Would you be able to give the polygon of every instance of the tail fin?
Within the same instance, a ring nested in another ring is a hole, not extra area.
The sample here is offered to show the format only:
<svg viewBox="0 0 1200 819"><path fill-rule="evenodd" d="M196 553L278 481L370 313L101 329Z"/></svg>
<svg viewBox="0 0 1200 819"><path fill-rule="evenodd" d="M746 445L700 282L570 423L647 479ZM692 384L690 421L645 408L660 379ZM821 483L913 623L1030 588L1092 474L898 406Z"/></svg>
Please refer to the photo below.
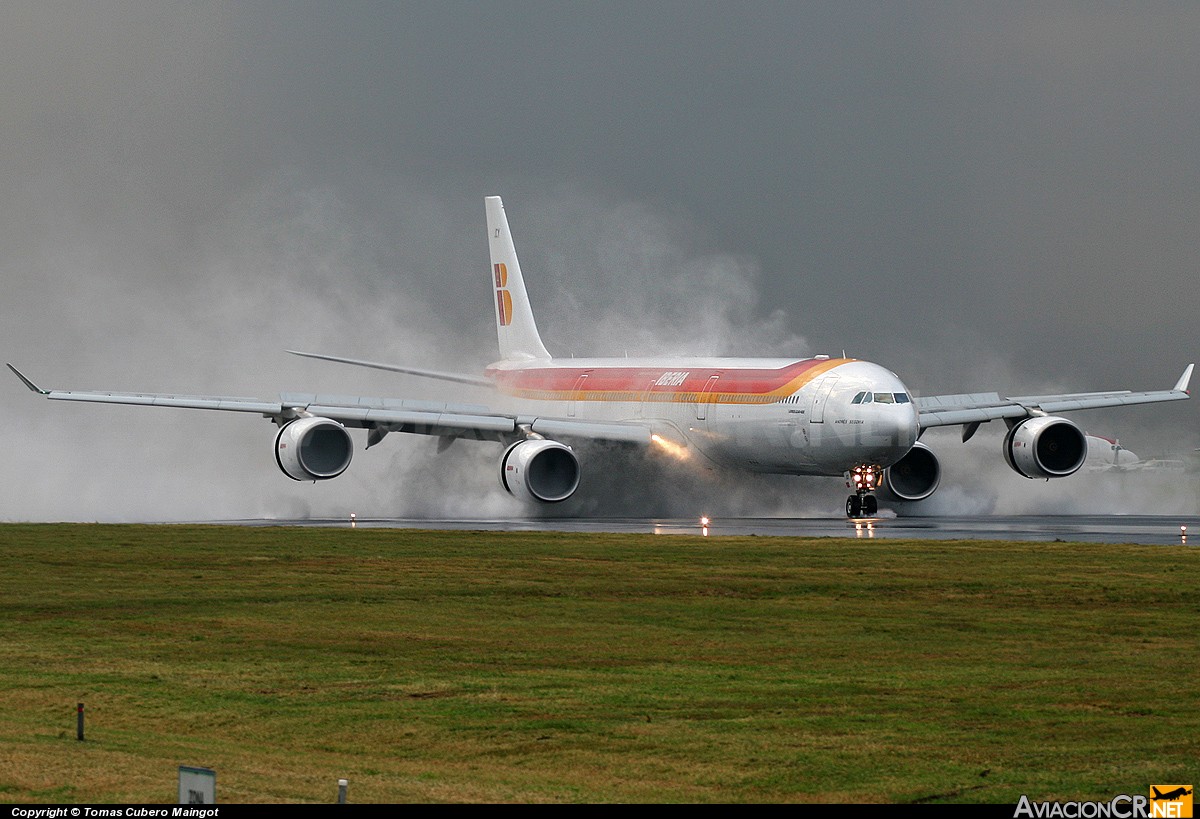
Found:
<svg viewBox="0 0 1200 819"><path fill-rule="evenodd" d="M493 289L495 294L497 331L500 355L504 359L547 359L552 358L541 341L521 273L514 245L500 196L485 197Z"/></svg>

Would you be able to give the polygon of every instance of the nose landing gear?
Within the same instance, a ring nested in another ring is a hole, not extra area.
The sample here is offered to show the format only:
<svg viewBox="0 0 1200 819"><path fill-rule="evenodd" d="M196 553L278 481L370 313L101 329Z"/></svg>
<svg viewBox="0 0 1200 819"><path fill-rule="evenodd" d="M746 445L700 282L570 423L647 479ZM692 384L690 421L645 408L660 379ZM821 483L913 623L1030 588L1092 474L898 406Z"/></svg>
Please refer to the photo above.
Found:
<svg viewBox="0 0 1200 819"><path fill-rule="evenodd" d="M878 511L878 504L877 499L873 493L880 483L882 476L883 468L877 465L860 465L851 470L847 478L847 486L855 491L855 494L848 497L846 507L847 517L852 519L868 517L874 517Z"/></svg>
<svg viewBox="0 0 1200 819"><path fill-rule="evenodd" d="M856 495L852 495L847 498L847 504L846 509L847 517L852 519L876 517L878 509L877 498L873 495L867 494L862 496Z"/></svg>

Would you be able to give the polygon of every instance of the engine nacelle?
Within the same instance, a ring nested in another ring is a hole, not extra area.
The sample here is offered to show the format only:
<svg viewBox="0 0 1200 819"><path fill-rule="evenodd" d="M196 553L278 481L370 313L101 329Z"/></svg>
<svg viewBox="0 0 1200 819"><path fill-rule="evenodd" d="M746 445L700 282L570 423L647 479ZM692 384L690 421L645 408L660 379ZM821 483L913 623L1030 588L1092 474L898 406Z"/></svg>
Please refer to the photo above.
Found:
<svg viewBox="0 0 1200 819"><path fill-rule="evenodd" d="M919 501L928 498L939 486L941 474L940 464L934 452L924 444L917 442L913 447L900 461L884 470L878 493L882 497L893 500L908 501Z"/></svg>
<svg viewBox="0 0 1200 819"><path fill-rule="evenodd" d="M1072 422L1060 417L1044 416L1029 419L1013 427L1005 437L1003 452L1008 465L1015 471L1025 477L1042 479L1068 476L1079 470L1086 460L1087 446L1085 433Z"/></svg>
<svg viewBox="0 0 1200 819"><path fill-rule="evenodd" d="M309 417L293 420L284 426L277 435L275 446L277 463L286 475L297 481L313 481L331 479L343 473L350 464L353 448L351 436L342 425L328 418Z"/></svg>
<svg viewBox="0 0 1200 819"><path fill-rule="evenodd" d="M505 452L500 461L501 483L509 493L523 500L532 500L544 503L554 503L563 501L570 497L578 487L580 476L578 459L570 448L558 442L544 439L530 439L513 444Z"/></svg>

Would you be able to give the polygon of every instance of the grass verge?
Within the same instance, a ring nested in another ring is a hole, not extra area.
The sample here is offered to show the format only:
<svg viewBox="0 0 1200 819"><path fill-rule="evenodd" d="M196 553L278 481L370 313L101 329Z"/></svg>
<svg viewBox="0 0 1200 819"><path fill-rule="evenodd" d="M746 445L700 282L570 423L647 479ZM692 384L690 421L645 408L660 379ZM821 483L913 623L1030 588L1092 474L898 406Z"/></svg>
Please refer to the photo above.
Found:
<svg viewBox="0 0 1200 819"><path fill-rule="evenodd" d="M1151 782L1194 782L1200 751L1200 690L1196 674L1200 549L1103 544L870 540L195 526L25 525L0 525L0 794L10 802L172 802L179 764L212 767L222 802L330 802L346 777L351 802L1017 802L1018 798L1107 801L1116 793L1146 793ZM75 703L86 703L87 740L75 739Z"/></svg>

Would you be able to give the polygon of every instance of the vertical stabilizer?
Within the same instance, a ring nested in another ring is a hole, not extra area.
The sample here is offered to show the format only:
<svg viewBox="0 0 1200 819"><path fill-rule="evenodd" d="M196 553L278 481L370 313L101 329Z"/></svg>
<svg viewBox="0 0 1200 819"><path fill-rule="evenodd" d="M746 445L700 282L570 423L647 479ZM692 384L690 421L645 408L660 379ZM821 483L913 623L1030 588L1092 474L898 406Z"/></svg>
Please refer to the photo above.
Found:
<svg viewBox="0 0 1200 819"><path fill-rule="evenodd" d="M496 320L499 350L502 359L547 359L551 357L541 341L521 273L513 241L500 196L485 197L491 268L490 275L495 302L494 315Z"/></svg>

